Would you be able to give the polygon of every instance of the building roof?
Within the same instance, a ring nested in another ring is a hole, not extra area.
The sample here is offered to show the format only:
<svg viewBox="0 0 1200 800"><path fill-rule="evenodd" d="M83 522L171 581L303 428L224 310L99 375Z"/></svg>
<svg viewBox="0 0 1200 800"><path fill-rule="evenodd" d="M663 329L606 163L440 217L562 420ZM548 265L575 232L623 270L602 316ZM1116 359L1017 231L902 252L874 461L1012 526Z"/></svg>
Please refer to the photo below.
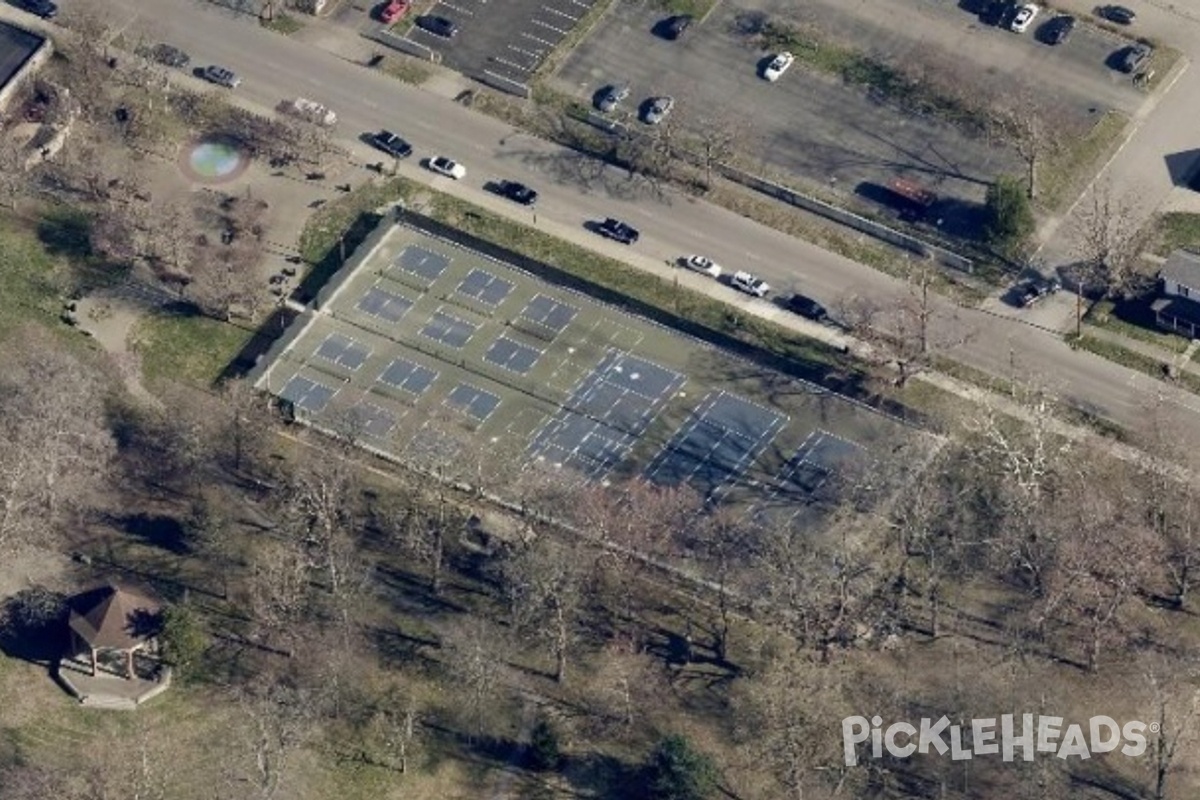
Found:
<svg viewBox="0 0 1200 800"><path fill-rule="evenodd" d="M71 610L68 624L73 631L92 647L97 648L130 649L143 644L156 628L156 618L162 607L160 603L136 591L110 584L78 595L68 602Z"/></svg>
<svg viewBox="0 0 1200 800"><path fill-rule="evenodd" d="M1200 303L1187 298L1175 296L1166 296L1159 298L1152 303L1151 308L1158 315L1188 322L1200 328Z"/></svg>
<svg viewBox="0 0 1200 800"><path fill-rule="evenodd" d="M1160 269L1160 277L1165 278L1191 288L1200 289L1200 253L1180 249L1172 252Z"/></svg>

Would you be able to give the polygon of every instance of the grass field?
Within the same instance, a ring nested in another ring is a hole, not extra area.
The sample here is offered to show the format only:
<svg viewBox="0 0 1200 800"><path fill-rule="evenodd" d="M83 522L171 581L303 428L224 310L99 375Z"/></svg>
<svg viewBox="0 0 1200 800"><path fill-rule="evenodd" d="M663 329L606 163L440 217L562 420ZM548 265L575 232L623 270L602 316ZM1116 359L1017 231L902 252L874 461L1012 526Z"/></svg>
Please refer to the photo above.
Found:
<svg viewBox="0 0 1200 800"><path fill-rule="evenodd" d="M1067 144L1044 159L1038 173L1038 205L1053 211L1058 211L1070 204L1086 182L1118 147L1129 118L1117 111L1110 110L1099 120L1087 134L1075 142Z"/></svg>
<svg viewBox="0 0 1200 800"><path fill-rule="evenodd" d="M253 331L228 323L206 317L171 314L151 314L142 318L131 334L133 346L141 358L143 379L152 387L173 381L204 388L211 386L253 336Z"/></svg>
<svg viewBox="0 0 1200 800"><path fill-rule="evenodd" d="M1158 216L1155 220L1151 235L1151 246L1155 254L1165 257L1178 248L1200 250L1200 214L1185 212L1170 212Z"/></svg>

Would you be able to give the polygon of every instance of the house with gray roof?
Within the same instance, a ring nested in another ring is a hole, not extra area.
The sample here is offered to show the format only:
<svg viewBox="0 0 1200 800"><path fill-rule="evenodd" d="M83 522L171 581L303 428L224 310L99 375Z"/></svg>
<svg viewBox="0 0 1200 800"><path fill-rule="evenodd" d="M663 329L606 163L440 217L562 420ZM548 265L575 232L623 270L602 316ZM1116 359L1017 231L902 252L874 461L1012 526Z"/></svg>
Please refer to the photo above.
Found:
<svg viewBox="0 0 1200 800"><path fill-rule="evenodd" d="M1173 252L1164 263L1159 273L1161 296L1151 306L1159 327L1192 339L1198 338L1200 327L1200 253L1180 249Z"/></svg>

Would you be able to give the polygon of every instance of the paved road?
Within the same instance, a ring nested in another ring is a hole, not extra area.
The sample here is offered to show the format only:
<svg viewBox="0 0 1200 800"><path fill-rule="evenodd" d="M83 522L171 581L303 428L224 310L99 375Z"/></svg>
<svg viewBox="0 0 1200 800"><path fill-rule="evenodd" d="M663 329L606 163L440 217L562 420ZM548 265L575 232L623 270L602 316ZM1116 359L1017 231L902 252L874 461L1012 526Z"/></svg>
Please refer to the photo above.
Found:
<svg viewBox="0 0 1200 800"><path fill-rule="evenodd" d="M885 299L907 292L902 283L869 268L707 204L671 192L661 198L642 183L567 150L517 132L502 123L461 107L442 95L403 84L304 43L259 29L256 25L186 0L157 0L154 25L164 39L189 50L195 63L214 61L236 69L246 80L239 94L268 108L285 98L303 94L328 104L340 114L339 132L363 158L372 158L354 139L359 132L388 126L411 138L420 157L438 150L459 157L469 168L467 179L457 186L435 177L431 183L530 220L528 210L502 204L482 191L483 181L503 175L530 183L543 192L536 223L651 270L666 271L665 262L688 252L705 252L729 267L744 266L761 274L780 290L798 287L830 304L850 293ZM1088 354L1070 351L1055 335L1016 321L979 311L962 311L942 302L940 327L974 333L957 355L966 362L996 374L1035 378L1123 424L1135 426L1145 417L1144 410L1159 395L1186 413L1185 431L1200 445L1200 399ZM626 219L645 232L634 248L623 248L582 232L582 222L612 214ZM712 285L710 289L732 299L730 290ZM131 16L137 11L133 4L123 6Z"/></svg>

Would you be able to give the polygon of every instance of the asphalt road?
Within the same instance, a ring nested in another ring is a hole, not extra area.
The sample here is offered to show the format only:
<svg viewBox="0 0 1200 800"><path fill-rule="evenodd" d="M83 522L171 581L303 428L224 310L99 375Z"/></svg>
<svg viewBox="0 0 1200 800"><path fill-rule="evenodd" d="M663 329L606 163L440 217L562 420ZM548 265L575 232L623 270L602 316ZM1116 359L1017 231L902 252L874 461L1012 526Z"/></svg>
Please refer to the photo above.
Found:
<svg viewBox="0 0 1200 800"><path fill-rule="evenodd" d="M666 271L665 263L691 251L705 253L731 268L746 267L760 274L780 290L798 287L829 305L844 295L861 294L881 301L907 292L905 285L872 269L694 199L669 192L661 197L641 182L563 148L519 133L499 121L473 112L436 93L409 86L306 44L261 29L255 24L186 0L157 0L152 24L162 38L186 49L198 65L211 61L233 68L246 79L238 94L268 110L282 99L302 95L328 104L340 115L338 134L353 152L375 159L356 139L360 132L388 126L412 140L419 158L440 151L462 160L470 173L458 186L441 177L430 182L528 221L530 211L497 200L482 190L484 181L505 176L535 186L542 194L535 223L651 270ZM1013 320L981 312L956 309L939 299L939 336L946 339L972 334L957 354L963 361L997 374L1036 379L1123 424L1137 427L1157 396L1183 412L1180 437L1200 445L1200 399L1093 356L1070 351L1057 336ZM610 244L582 230L584 221L617 215L643 230L640 242L631 248ZM138 7L121 5L131 24ZM711 290L733 299L730 290L713 285Z"/></svg>

